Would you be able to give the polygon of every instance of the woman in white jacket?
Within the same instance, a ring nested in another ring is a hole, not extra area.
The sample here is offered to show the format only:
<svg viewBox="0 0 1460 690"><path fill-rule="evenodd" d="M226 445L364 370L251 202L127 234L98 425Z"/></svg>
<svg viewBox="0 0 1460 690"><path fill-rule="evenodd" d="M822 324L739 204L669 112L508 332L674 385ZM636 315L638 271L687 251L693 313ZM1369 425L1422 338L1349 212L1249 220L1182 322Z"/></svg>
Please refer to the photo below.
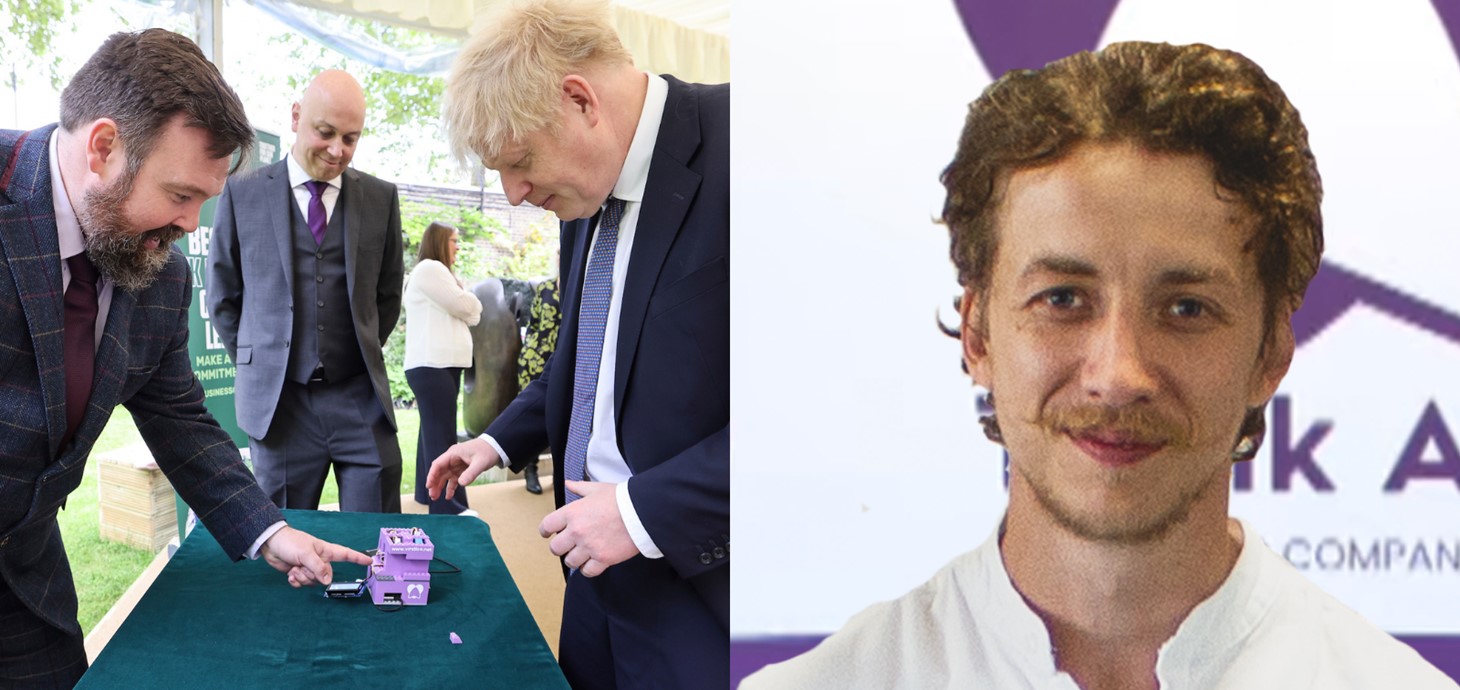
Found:
<svg viewBox="0 0 1460 690"><path fill-rule="evenodd" d="M457 229L433 222L423 234L416 264L407 281L404 296L407 326L404 366L407 382L415 395L420 421L416 459L415 498L418 503L429 504L429 513L457 514L468 508L466 491L457 491L453 499L430 500L424 484L432 461L456 442L457 422L457 402L462 370L471 365L473 348L470 327L479 322L482 306L477 297L467 290L452 269L458 248Z"/></svg>

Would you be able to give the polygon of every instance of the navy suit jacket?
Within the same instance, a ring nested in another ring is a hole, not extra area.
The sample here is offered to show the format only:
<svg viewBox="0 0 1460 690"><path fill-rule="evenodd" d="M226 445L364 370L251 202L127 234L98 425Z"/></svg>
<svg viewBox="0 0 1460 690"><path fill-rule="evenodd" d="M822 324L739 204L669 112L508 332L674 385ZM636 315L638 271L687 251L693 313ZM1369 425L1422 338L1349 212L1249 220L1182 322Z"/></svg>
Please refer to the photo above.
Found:
<svg viewBox="0 0 1460 690"><path fill-rule="evenodd" d="M670 568L693 585L719 620L728 627L729 589L729 282L730 164L729 85L688 84L666 75L670 88L649 172L622 297L613 393L619 449L634 475L628 486L636 512ZM580 297L595 217L562 224L563 321L557 347L542 376L527 387L487 430L519 470L545 446L550 446L560 478L570 416ZM563 504L563 481L554 482L558 506Z"/></svg>
<svg viewBox="0 0 1460 690"><path fill-rule="evenodd" d="M28 132L0 131L0 336L0 536L0 578L44 622L78 636L76 591L55 518L67 495L79 485L92 447L118 403L127 407L160 468L232 558L239 559L266 527L284 518L258 487L230 439L204 407L204 393L191 369L188 348L188 310L192 293L190 271L182 254L174 247L169 261L153 285L137 294L115 288L95 362L95 383L85 415L70 445L59 447L66 428L65 374L63 364L64 311L61 268L52 196L48 140L56 125Z"/></svg>
<svg viewBox="0 0 1460 690"><path fill-rule="evenodd" d="M293 331L294 267L291 215L295 201L289 182L287 159L230 178L219 201L211 238L207 303L212 322L236 366L236 411L239 427L255 440L265 438L276 410L285 380ZM402 234L396 185L349 168L343 174L336 209L344 212L345 269L354 331L378 401L393 428L395 421L382 346L397 324L401 309L403 282Z"/></svg>

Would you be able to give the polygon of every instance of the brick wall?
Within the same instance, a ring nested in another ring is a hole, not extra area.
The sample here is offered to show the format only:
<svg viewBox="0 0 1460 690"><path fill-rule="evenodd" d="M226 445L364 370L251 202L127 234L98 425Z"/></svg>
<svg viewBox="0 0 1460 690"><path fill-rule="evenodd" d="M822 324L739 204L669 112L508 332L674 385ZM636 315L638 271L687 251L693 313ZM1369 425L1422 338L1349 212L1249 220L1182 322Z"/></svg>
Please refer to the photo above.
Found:
<svg viewBox="0 0 1460 690"><path fill-rule="evenodd" d="M397 183L401 202L434 203L457 207L481 208L488 216L497 220L506 229L512 245L521 245L534 228L541 232L549 232L555 235L558 223L552 213L526 203L515 207L510 204L504 194L472 188L423 185L403 183ZM481 245L480 250L491 256L500 257L510 256L510 248L493 245Z"/></svg>

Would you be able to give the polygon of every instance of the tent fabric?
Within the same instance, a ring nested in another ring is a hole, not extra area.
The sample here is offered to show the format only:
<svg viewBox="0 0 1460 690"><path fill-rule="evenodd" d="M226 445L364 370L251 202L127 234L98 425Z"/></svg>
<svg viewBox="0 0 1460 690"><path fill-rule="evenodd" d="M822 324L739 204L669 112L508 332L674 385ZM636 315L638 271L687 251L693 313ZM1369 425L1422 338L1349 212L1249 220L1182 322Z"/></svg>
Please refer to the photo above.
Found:
<svg viewBox="0 0 1460 690"><path fill-rule="evenodd" d="M306 12L300 11L296 4L285 0L251 0L254 6L312 40L355 60L380 68L409 74L427 76L441 75L447 72L460 48L460 41L452 41L420 51L404 52L384 44L364 34L341 33L337 28L327 27Z"/></svg>
<svg viewBox="0 0 1460 690"><path fill-rule="evenodd" d="M355 59L382 68L422 75L443 75L478 18L502 0L249 0L252 4L309 37ZM673 74L687 81L714 83L729 81L729 0L615 0L612 19L626 48L634 55L638 66L652 72ZM441 35L441 45L412 52L401 51L362 35L344 35L335 27L325 27L301 7L378 21Z"/></svg>

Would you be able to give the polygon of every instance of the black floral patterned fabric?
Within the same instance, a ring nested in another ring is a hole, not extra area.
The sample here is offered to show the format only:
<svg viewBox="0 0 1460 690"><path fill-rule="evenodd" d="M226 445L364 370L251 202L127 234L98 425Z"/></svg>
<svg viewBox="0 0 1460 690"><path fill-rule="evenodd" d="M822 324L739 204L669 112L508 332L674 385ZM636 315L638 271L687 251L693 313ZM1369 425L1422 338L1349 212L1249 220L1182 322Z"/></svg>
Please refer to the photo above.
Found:
<svg viewBox="0 0 1460 690"><path fill-rule="evenodd" d="M555 349L560 322L558 279L554 278L539 283L532 305L524 341L518 360L519 391L542 374L546 361Z"/></svg>

